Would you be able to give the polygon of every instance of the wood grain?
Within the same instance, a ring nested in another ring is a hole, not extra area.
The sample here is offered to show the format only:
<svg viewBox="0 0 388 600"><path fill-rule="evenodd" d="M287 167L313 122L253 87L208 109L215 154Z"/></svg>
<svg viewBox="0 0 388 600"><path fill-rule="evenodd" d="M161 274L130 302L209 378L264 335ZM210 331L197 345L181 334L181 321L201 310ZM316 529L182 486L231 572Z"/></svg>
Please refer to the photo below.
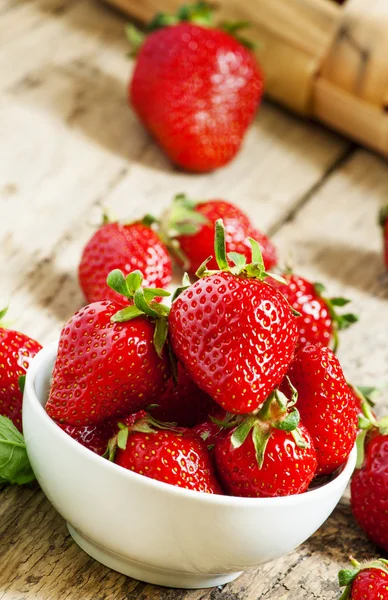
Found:
<svg viewBox="0 0 388 600"><path fill-rule="evenodd" d="M342 337L341 356L348 378L359 383L387 381L387 281L384 274L375 212L388 195L388 172L385 163L317 126L305 123L265 103L248 136L242 152L231 165L213 174L194 176L175 170L144 132L126 104L126 84L131 67L122 33L124 20L93 0L23 0L2 4L0 22L0 145L2 159L0 163L0 293L3 299L12 298L11 317L17 319L15 326L46 343L58 336L62 324L83 302L75 276L81 249L100 219L101 207L109 205L119 217L136 217L146 211L160 212L175 192L186 191L196 198L226 197L250 212L257 225L272 233L285 260L291 248L297 270L328 283L330 293L344 292L354 298L354 306L363 319ZM130 580L94 562L71 541L63 521L36 487L21 489L13 487L0 491L0 600L125 600L236 600L337 599L336 573L350 552L362 559L372 557L377 551L354 525L345 500L316 535L290 555L246 574L221 589L189 591L163 589Z"/></svg>

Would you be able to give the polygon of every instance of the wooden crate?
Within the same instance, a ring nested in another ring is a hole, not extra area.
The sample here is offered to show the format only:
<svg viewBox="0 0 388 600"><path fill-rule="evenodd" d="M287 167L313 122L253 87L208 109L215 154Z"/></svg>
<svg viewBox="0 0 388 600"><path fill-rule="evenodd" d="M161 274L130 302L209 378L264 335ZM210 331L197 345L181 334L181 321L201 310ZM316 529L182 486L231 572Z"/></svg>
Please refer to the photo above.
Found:
<svg viewBox="0 0 388 600"><path fill-rule="evenodd" d="M331 0L219 0L219 17L247 21L252 24L251 37L259 43L256 52L266 74L266 91L268 96L295 112L317 119L340 132L388 156L388 0L348 0L342 7ZM147 22L157 11L174 12L182 0L104 0L137 19Z"/></svg>

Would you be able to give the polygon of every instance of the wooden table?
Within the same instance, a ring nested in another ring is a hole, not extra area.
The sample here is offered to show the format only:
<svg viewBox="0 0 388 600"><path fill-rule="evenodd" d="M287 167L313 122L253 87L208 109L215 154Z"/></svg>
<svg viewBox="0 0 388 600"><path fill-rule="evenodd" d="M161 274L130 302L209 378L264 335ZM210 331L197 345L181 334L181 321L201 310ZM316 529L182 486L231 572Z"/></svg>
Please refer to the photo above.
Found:
<svg viewBox="0 0 388 600"><path fill-rule="evenodd" d="M388 348L388 286L382 262L380 233L375 222L378 209L388 198L388 168L382 159L315 125L303 122L269 104L264 104L239 156L230 166L209 175L192 176L173 169L136 121L126 102L126 85L131 68L123 35L124 19L95 0L2 0L0 7L0 58L1 88L0 111L1 148L0 175L0 283L1 301L12 301L10 314L19 329L45 343L57 338L62 323L84 302L75 276L81 249L100 219L101 207L109 206L120 217L138 217L145 211L159 213L175 193L184 191L197 198L220 197L234 201L251 214L257 225L271 234L285 259L291 256L298 271L328 284L330 293L352 297L361 322L343 334L340 355L348 379L363 384L387 382ZM376 555L376 549L354 524L346 498L317 534L291 555L245 574L227 586L210 590L184 591L159 588L125 578L93 561L71 541L64 523L37 487L22 489L14 487L0 491L0 599L78 600L169 599L200 600L337 599L336 573L350 552L362 560Z"/></svg>

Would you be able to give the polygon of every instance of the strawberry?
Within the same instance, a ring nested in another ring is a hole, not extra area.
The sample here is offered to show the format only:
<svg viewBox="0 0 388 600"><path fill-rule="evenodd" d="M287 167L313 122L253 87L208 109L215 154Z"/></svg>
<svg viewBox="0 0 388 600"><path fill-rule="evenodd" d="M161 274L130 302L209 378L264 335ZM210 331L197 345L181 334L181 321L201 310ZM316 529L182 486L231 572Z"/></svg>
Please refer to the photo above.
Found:
<svg viewBox="0 0 388 600"><path fill-rule="evenodd" d="M379 222L382 229L383 235L384 262L387 269L388 269L388 204L380 209L379 218Z"/></svg>
<svg viewBox="0 0 388 600"><path fill-rule="evenodd" d="M79 427L63 423L56 423L60 428L76 441L96 454L103 455L107 449L109 441L116 432L117 428L117 418L111 418L96 424L79 426Z"/></svg>
<svg viewBox="0 0 388 600"><path fill-rule="evenodd" d="M368 405L362 404L363 418L359 419L360 433L357 440L358 454L356 469L351 482L351 506L354 517L360 526L373 542L388 552L388 416L378 421Z"/></svg>
<svg viewBox="0 0 388 600"><path fill-rule="evenodd" d="M42 348L39 343L22 333L12 330L6 329L0 324L0 414L9 418L20 431L22 431L22 404L24 379L31 360ZM5 315L8 309L0 310L0 321Z"/></svg>
<svg viewBox="0 0 388 600"><path fill-rule="evenodd" d="M171 261L166 247L153 229L149 226L140 222L123 225L117 222L105 222L93 235L84 248L79 267L79 282L88 303L104 300L115 302L120 301L126 303L130 302L127 297L120 295L106 284L107 275L114 269L121 269L126 275L135 270L139 270L143 274L144 280L143 285L157 288L166 286L171 280Z"/></svg>
<svg viewBox="0 0 388 600"><path fill-rule="evenodd" d="M161 421L166 421L173 422L182 427L192 427L207 418L209 414L214 415L220 411L220 407L214 402L210 396L198 388L186 372L182 366L178 362L177 379L176 384L171 377L164 392L157 400L157 406L148 409L151 415Z"/></svg>
<svg viewBox="0 0 388 600"><path fill-rule="evenodd" d="M215 222L222 217L225 227L226 249L228 253L237 252L243 255L249 261L251 254L251 247L248 240L249 236L259 243L262 253L264 264L266 270L272 269L277 264L277 256L276 249L268 237L254 227L246 214L236 206L223 200L212 200L200 202L193 201L183 194L175 196L171 209L162 221L162 226L165 230L165 235L179 244L179 248L184 255L185 265L191 273L195 273L200 266L214 251ZM208 264L208 269L216 269L217 265L214 257Z"/></svg>
<svg viewBox="0 0 388 600"><path fill-rule="evenodd" d="M327 347L317 345L307 344L297 352L287 374L289 379L298 391L299 398L298 405L302 421L307 428L314 442L317 454L318 465L317 474L326 475L331 473L345 462L353 447L356 439L358 410L352 393L344 377L340 363L334 353ZM289 389L289 383L285 379L281 388L286 394Z"/></svg>
<svg viewBox="0 0 388 600"><path fill-rule="evenodd" d="M244 257L236 253L230 253L226 257L224 230L220 219L216 224L216 256L220 271L206 271L205 266L197 272L201 279L182 291L172 304L169 320L170 339L173 350L195 383L227 411L238 413L252 412L258 408L284 376L293 357L297 341L297 331L296 318L282 294L262 280L266 275L258 242L251 240L253 263L247 265Z"/></svg>
<svg viewBox="0 0 388 600"><path fill-rule="evenodd" d="M270 497L297 494L306 491L316 472L317 462L313 441L307 430L300 422L299 414L295 406L297 396L294 392L291 402L279 390L275 390L266 401L256 416L250 415L236 427L220 437L215 446L215 457L218 475L225 490L232 495L252 497Z"/></svg>
<svg viewBox="0 0 388 600"><path fill-rule="evenodd" d="M340 600L388 600L388 561L380 558L367 563L361 564L350 556L350 561L353 568L341 570L338 575L340 587L346 587L342 594Z"/></svg>
<svg viewBox="0 0 388 600"><path fill-rule="evenodd" d="M172 428L167 424L162 424L147 414L129 426L123 425L117 437L117 443L118 447L114 459L115 463L127 469L157 480L187 489L216 494L222 493L215 476L206 445L200 438L188 429L180 428Z"/></svg>
<svg viewBox="0 0 388 600"><path fill-rule="evenodd" d="M216 422L209 419L200 423L193 427L193 432L200 437L205 442L207 447L209 451L213 450L216 442L223 433L225 433L225 429L221 425Z"/></svg>
<svg viewBox="0 0 388 600"><path fill-rule="evenodd" d="M293 308L302 315L298 320L299 338L299 347L307 343L329 345L333 340L335 351L338 346L338 331L347 328L359 319L356 315L349 313L340 315L336 311L336 307L343 307L351 301L341 297L327 298L323 296L325 289L321 283L313 283L298 275L286 272L283 276L287 283L280 283L275 280L269 280L285 297Z"/></svg>
<svg viewBox="0 0 388 600"><path fill-rule="evenodd" d="M108 275L108 283L115 291L136 303L132 306L126 306L122 303L106 301L92 303L79 310L65 325L61 333L57 358L54 366L50 393L46 408L49 415L58 422L77 426L94 424L113 416L130 413L146 406L162 393L170 375L169 363L164 344L167 333L167 307L152 301L155 296L169 296L167 291L142 287L142 275L138 270L125 277L121 271L115 270Z"/></svg>
<svg viewBox="0 0 388 600"><path fill-rule="evenodd" d="M176 16L157 15L148 28L149 34L140 48L129 88L130 103L145 127L152 135L173 163L189 171L200 172L210 171L229 163L238 152L247 129L254 117L263 93L263 77L252 52L228 32L211 27L211 13L202 3L181 8ZM236 34L238 26L230 25L227 29Z"/></svg>

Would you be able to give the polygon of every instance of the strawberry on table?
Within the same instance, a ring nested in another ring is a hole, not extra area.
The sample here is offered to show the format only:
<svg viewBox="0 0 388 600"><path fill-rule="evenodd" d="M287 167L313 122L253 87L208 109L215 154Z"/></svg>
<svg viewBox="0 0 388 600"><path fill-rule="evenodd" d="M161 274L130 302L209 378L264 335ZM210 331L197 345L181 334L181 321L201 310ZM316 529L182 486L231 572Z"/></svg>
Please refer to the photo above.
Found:
<svg viewBox="0 0 388 600"><path fill-rule="evenodd" d="M173 163L189 171L200 172L210 171L224 165L234 158L240 147L247 129L255 116L263 91L263 77L254 56L238 37L239 24L230 24L227 31L212 26L211 10L202 2L195 5L181 7L176 16L159 15L149 24L147 36L140 47L129 89L130 102L142 123L155 139ZM129 28L129 36L131 40L133 28Z"/></svg>
<svg viewBox="0 0 388 600"><path fill-rule="evenodd" d="M289 390L289 380L294 385L298 392L298 406L302 421L307 428L314 442L317 454L318 466L317 474L330 474L347 460L356 440L358 410L354 397L344 377L342 369L337 357L329 348L319 345L305 344L297 353L287 373L288 378L283 383L281 389L287 394Z"/></svg>
<svg viewBox="0 0 388 600"><path fill-rule="evenodd" d="M354 558L350 557L352 568L341 570L338 575L339 582L339 586L345 588L339 600L388 600L388 561L382 558L361 564Z"/></svg>
<svg viewBox="0 0 388 600"><path fill-rule="evenodd" d="M188 489L214 494L223 493L216 479L205 442L198 436L188 429L175 427L155 421L150 415L143 415L133 423L128 425L123 424L116 440L117 450L111 447L111 458L117 464L129 470L166 483Z"/></svg>
<svg viewBox="0 0 388 600"><path fill-rule="evenodd" d="M214 253L214 242L215 222L222 217L225 229L226 252L240 252L249 262L251 255L251 248L248 238L252 238L258 242L260 246L266 271L271 269L277 264L277 255L276 248L268 237L253 226L249 218L242 210L232 203L218 199L196 202L183 194L179 194L174 198L171 208L162 220L162 227L165 231L165 235L177 242L187 264L185 265L191 273L195 273L202 263ZM208 269L217 269L217 264L213 257L208 264Z"/></svg>
<svg viewBox="0 0 388 600"><path fill-rule="evenodd" d="M200 389L192 380L182 366L178 362L177 369L177 381L170 379L164 392L157 400L157 406L148 409L151 415L161 421L175 422L178 426L185 427L192 427L205 420L209 415L214 415L220 411L219 405L214 402L211 397Z"/></svg>
<svg viewBox="0 0 388 600"><path fill-rule="evenodd" d="M140 270L144 278L143 287L151 287L162 288L171 282L171 260L166 247L157 234L150 226L142 222L123 224L116 222L105 222L93 235L83 250L78 272L80 285L86 299L89 303L102 300L119 301L128 303L130 299L117 293L107 285L106 278L113 269L121 269L127 276L131 271Z"/></svg>
<svg viewBox="0 0 388 600"><path fill-rule="evenodd" d="M169 359L164 344L167 334L167 316L169 308L152 300L157 296L169 296L167 291L142 287L142 275L138 270L125 277L121 271L115 270L108 275L108 284L119 294L128 298L135 305L127 306L120 302L102 301L89 304L77 312L65 325L61 333L57 357L53 371L51 388L46 410L54 420L74 426L90 425L116 415L128 414L151 404L162 393L170 375Z"/></svg>
<svg viewBox="0 0 388 600"><path fill-rule="evenodd" d="M216 246L215 250L219 271L206 271L206 265L198 271L199 280L187 288L173 301L169 318L170 341L174 352L194 382L207 393L225 410L236 413L251 413L260 406L284 376L293 357L297 341L297 319L283 295L264 281L266 275L258 242L252 241L252 264L246 264L245 257L233 252L226 256L224 230L221 219L216 224Z"/></svg>
<svg viewBox="0 0 388 600"><path fill-rule="evenodd" d="M293 273L286 273L281 276L285 279L285 284L274 280L268 281L283 294L293 308L298 311L301 315L297 322L299 333L299 347L307 343L328 345L332 342L336 351L338 345L338 331L345 329L358 320L357 316L351 313L339 314L336 308L346 306L350 301L341 297L328 298L324 296L325 288L321 283L313 283L302 277Z"/></svg>
<svg viewBox="0 0 388 600"><path fill-rule="evenodd" d="M383 237L383 242L384 260L386 268L388 269L388 204L380 209L379 218L379 222L382 229Z"/></svg>
<svg viewBox="0 0 388 600"><path fill-rule="evenodd" d="M361 430L357 440L358 457L356 469L351 482L351 506L354 517L359 525L373 542L388 552L388 416L378 421L368 405L362 404L363 418L358 420Z"/></svg>
<svg viewBox="0 0 388 600"><path fill-rule="evenodd" d="M290 402L280 390L275 390L266 401L257 415L249 415L233 429L221 436L216 443L214 449L218 475L224 488L230 495L253 497L270 497L297 494L306 491L316 472L317 462L313 441L306 428L300 422L299 412L295 406L297 395L295 389Z"/></svg>
<svg viewBox="0 0 388 600"><path fill-rule="evenodd" d="M40 351L41 347L39 343L22 333L3 327L0 322L0 414L9 418L20 431L22 431L22 400L23 396L22 391L24 378L32 358ZM7 309L0 310L0 321L5 316Z"/></svg>

